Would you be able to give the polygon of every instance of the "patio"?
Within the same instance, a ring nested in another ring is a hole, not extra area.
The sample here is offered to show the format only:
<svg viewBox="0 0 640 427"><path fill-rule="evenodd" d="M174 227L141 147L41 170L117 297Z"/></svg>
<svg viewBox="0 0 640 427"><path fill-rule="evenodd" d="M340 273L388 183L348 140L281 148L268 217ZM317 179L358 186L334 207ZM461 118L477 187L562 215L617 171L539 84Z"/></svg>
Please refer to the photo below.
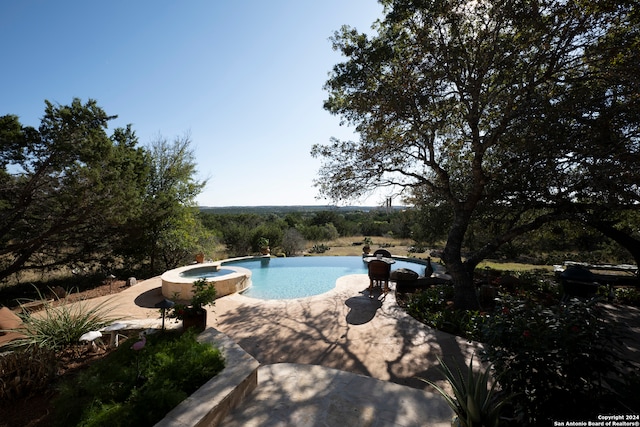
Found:
<svg viewBox="0 0 640 427"><path fill-rule="evenodd" d="M441 397L437 395L419 378L441 379L435 367L437 355L462 361L470 358L478 346L458 337L428 328L405 313L396 303L393 292L371 299L366 291L369 281L367 275L350 275L339 279L334 290L318 296L293 300L258 300L235 294L219 298L213 309L209 309L208 325L226 334L261 364L258 374L258 387L245 402L224 421L223 425L313 425L319 414L334 413L336 419L353 419L355 412L363 425L375 425L385 419L384 425L448 425L451 413ZM94 304L108 299L115 316L140 319L159 319L159 311L153 306L162 299L160 277L141 282L115 295L89 300ZM327 380L340 377L336 387L329 387ZM291 382L292 377L304 380ZM340 386L350 382L351 387Z"/></svg>

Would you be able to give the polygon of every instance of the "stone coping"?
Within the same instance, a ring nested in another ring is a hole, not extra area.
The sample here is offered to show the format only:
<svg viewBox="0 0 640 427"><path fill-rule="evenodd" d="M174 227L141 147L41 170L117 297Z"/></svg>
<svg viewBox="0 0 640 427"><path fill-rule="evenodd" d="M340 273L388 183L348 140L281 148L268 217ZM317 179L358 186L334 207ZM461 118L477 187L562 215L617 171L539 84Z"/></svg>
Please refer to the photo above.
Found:
<svg viewBox="0 0 640 427"><path fill-rule="evenodd" d="M225 368L220 373L210 380L172 410L159 422L154 426L159 427L193 427L218 426L232 409L238 406L257 386L257 374L259 362L247 353L226 335L213 328L208 328L197 337L200 342L208 342L219 348L225 358Z"/></svg>
<svg viewBox="0 0 640 427"><path fill-rule="evenodd" d="M184 277L180 275L186 271L198 269L214 268L216 270L220 269L221 261L214 262L192 264L167 271L161 275L161 280L164 282L193 284L192 283L197 279L192 277ZM226 275L208 279L211 281L215 281L215 279L228 278L234 278L240 275L250 274L250 270L241 267L225 266L228 269L235 271Z"/></svg>
<svg viewBox="0 0 640 427"><path fill-rule="evenodd" d="M193 297L193 284L196 278L192 277L182 277L183 272L197 270L210 270L217 271L224 261L220 261L192 264L167 271L161 275L162 289L162 295L176 302L187 302ZM216 289L217 298L237 292L241 292L251 286L251 270L237 266L225 265L224 269L233 270L226 274L206 278L207 282L213 283Z"/></svg>

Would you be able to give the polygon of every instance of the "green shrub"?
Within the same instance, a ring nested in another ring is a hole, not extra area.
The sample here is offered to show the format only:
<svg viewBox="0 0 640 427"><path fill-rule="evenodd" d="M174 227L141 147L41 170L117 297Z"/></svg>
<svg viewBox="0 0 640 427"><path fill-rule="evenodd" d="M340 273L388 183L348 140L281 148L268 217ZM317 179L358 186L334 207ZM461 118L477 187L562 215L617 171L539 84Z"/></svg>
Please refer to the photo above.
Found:
<svg viewBox="0 0 640 427"><path fill-rule="evenodd" d="M517 278L517 285L512 285L512 289L505 290L509 293L516 296L523 300L534 301L539 303L545 306L549 306L557 304L561 296L561 290L557 283L547 273L540 271L521 271L508 274Z"/></svg>
<svg viewBox="0 0 640 427"><path fill-rule="evenodd" d="M630 389L631 385L626 381L628 364L618 355L619 339L615 329L603 320L596 301L583 302L574 300L565 305L547 306L513 298L505 298L485 324L483 338L485 345L484 359L492 363L506 393L518 395L513 399L514 411L520 425L551 425L553 419L588 419L603 413L629 412L623 403L626 397L618 392Z"/></svg>
<svg viewBox="0 0 640 427"><path fill-rule="evenodd" d="M309 253L315 253L320 254L330 250L330 247L324 244L315 244L310 250L309 248Z"/></svg>
<svg viewBox="0 0 640 427"><path fill-rule="evenodd" d="M447 403L458 417L460 424L469 427L479 426L498 427L500 419L500 410L513 396L505 396L497 391L497 381L491 381L491 366L477 371L473 368L473 357L464 371L456 364L453 370L438 356L439 368L450 386L453 393L449 393L432 381L428 380L423 380L435 388L444 398Z"/></svg>
<svg viewBox="0 0 640 427"><path fill-rule="evenodd" d="M481 333L482 325L486 319L487 315L478 311L473 311L455 310L448 306L447 302L453 298L454 292L453 286L447 285L437 285L417 293L410 295L406 305L406 309L409 314L418 320L432 327L442 331L472 339L478 339Z"/></svg>
<svg viewBox="0 0 640 427"><path fill-rule="evenodd" d="M168 333L149 336L144 349L137 351L132 349L133 340L122 345L114 352L82 373L73 381L65 383L61 388L61 393L54 403L56 410L56 423L61 426L74 425L92 426L105 425L130 426L153 425L161 419L174 407L224 368L224 360L219 350L208 345L197 342L195 333L187 331L180 336Z"/></svg>
<svg viewBox="0 0 640 427"><path fill-rule="evenodd" d="M640 291L636 288L630 288L627 287L623 288L615 288L615 297L616 301L625 304L637 307L640 307Z"/></svg>
<svg viewBox="0 0 640 427"><path fill-rule="evenodd" d="M44 310L31 314L25 309L21 315L24 325L20 332L24 334L26 338L13 341L9 344L13 348L33 345L58 350L78 344L81 336L86 332L98 330L118 319L109 315L109 309L108 302L94 306L90 306L84 302L55 305L49 301L42 299Z"/></svg>

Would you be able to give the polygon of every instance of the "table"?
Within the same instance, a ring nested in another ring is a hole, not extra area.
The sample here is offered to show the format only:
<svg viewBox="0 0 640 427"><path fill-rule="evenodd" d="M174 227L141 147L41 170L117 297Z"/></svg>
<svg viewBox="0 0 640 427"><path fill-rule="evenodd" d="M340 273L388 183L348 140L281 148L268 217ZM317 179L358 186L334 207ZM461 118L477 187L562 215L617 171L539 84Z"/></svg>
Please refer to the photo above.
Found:
<svg viewBox="0 0 640 427"><path fill-rule="evenodd" d="M109 347L118 347L119 343L119 332L127 327L127 324L123 323L116 322L108 326L103 329L104 332L110 332L110 342Z"/></svg>
<svg viewBox="0 0 640 427"><path fill-rule="evenodd" d="M364 263L368 263L371 261L376 260L380 260L385 262L389 264L393 264L396 262L395 259L387 257L378 257L372 256L363 258Z"/></svg>

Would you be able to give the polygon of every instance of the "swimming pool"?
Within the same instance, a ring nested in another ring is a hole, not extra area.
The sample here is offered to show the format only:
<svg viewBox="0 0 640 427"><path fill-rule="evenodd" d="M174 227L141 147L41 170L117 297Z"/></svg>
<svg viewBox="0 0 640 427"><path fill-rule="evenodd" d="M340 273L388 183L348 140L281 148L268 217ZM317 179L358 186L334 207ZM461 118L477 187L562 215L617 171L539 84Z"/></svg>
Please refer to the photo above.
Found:
<svg viewBox="0 0 640 427"><path fill-rule="evenodd" d="M314 257L264 258L224 262L223 266L243 267L252 271L252 286L242 293L247 296L260 299L290 299L307 297L324 293L329 291L335 287L336 281L339 277L352 274L367 274L367 266L360 256L318 256ZM426 266L418 263L401 260L397 260L390 269L408 268L422 275ZM434 268L438 267L434 263Z"/></svg>

